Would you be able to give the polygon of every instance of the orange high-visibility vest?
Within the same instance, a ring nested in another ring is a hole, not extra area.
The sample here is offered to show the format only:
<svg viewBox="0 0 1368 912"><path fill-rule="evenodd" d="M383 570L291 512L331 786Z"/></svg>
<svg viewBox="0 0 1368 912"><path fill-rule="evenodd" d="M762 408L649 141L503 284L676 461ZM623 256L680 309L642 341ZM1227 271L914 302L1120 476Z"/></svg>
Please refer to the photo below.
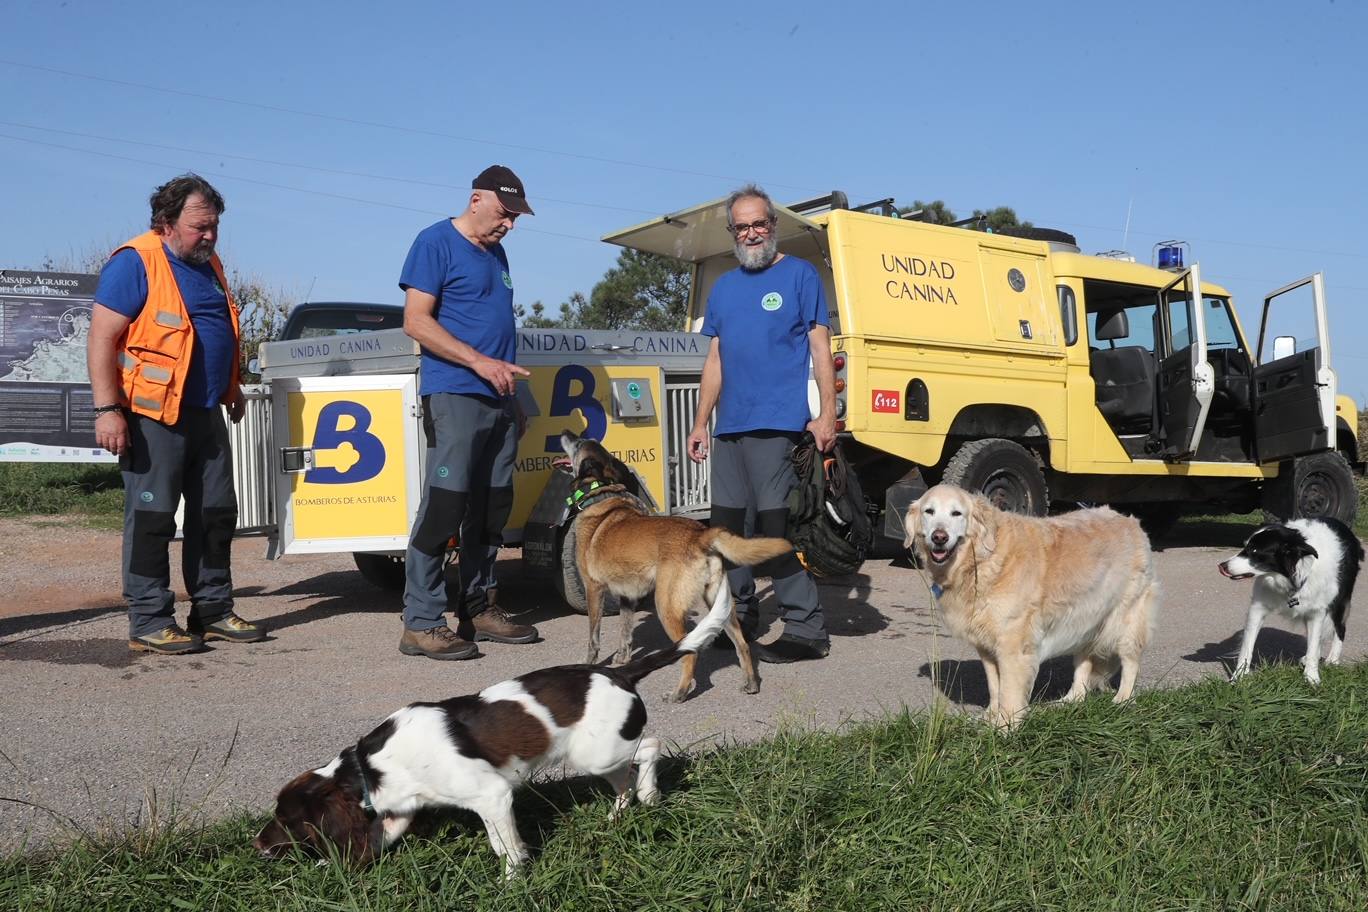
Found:
<svg viewBox="0 0 1368 912"><path fill-rule="evenodd" d="M168 425L177 423L194 342L194 329L160 235L151 230L121 245L114 253L127 249L136 250L142 260L147 274L148 294L141 312L129 325L119 340L118 360L125 403L130 410ZM238 309L231 297L221 262L215 253L209 261L227 300L235 342L235 348L229 385L220 401L225 403L240 381L240 342Z"/></svg>

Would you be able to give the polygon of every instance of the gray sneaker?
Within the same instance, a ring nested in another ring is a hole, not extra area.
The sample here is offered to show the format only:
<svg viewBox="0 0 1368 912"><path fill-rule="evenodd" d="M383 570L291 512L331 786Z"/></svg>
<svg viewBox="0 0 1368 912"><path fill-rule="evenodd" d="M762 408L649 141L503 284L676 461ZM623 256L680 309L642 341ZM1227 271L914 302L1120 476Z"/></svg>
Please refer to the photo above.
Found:
<svg viewBox="0 0 1368 912"><path fill-rule="evenodd" d="M461 638L449 626L443 625L428 630L416 631L405 628L398 649L403 655L420 656L441 660L458 660L471 659L480 655L478 647L473 643Z"/></svg>

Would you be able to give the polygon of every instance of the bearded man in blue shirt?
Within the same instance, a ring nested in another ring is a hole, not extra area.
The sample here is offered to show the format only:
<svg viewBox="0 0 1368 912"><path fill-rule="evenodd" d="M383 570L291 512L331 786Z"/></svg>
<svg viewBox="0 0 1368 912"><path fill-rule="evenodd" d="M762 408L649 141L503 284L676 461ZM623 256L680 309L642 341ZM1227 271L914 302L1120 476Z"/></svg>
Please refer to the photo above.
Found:
<svg viewBox="0 0 1368 912"><path fill-rule="evenodd" d="M815 268L804 260L779 253L774 204L763 190L752 184L733 192L727 201L728 223L740 267L720 277L710 292L701 333L712 337L702 376L699 405L688 443L689 457L699 464L711 455L712 524L745 535L748 526L759 536L784 536L787 523L787 499L797 481L789 456L805 429L812 434L820 450L829 452L835 441L835 394L828 313L822 283ZM753 576L770 576L780 605L784 629L777 641L753 647L761 661L783 663L824 658L829 653L829 639L815 583L793 552L754 568L738 567L727 571L738 618L748 639L754 637L760 623ZM817 418L810 417L807 392L810 363L822 403ZM718 414L710 448L707 424L715 406Z"/></svg>

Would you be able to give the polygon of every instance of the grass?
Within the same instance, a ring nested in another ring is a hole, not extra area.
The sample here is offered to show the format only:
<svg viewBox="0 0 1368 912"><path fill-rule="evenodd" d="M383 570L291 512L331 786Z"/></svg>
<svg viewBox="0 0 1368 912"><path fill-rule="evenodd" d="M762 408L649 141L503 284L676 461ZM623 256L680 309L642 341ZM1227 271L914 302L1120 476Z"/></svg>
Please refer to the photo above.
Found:
<svg viewBox="0 0 1368 912"><path fill-rule="evenodd" d="M0 516L75 515L82 517L90 524L103 528L122 528L123 488L118 466L113 464L12 463L0 462Z"/></svg>
<svg viewBox="0 0 1368 912"><path fill-rule="evenodd" d="M673 761L663 778L665 802L657 808L635 807L618 823L608 823L609 797L585 779L545 783L520 793L517 815L535 856L525 876L506 885L478 820L465 814L434 815L369 869L258 860L247 844L263 818L241 816L206 829L167 830L114 842L84 842L47 856L0 860L0 908L46 910L200 909L204 910L467 909L513 910L746 909L764 910L1001 909L1197 909L1356 910L1368 907L1368 664L1325 670L1322 688L1311 690L1293 665L1265 669L1235 687L1216 679L1180 689L1142 693L1131 706L1116 709L1102 696L1078 706L1036 709L1017 733L1002 738L973 720L938 709L900 715L833 734L790 730L762 742Z"/></svg>

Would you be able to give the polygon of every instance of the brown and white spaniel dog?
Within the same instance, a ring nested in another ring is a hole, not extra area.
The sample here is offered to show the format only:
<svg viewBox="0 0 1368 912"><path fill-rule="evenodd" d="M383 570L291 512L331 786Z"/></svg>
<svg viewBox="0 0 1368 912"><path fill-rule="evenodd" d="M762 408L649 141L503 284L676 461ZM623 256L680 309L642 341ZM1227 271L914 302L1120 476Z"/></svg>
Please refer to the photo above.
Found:
<svg viewBox="0 0 1368 912"><path fill-rule="evenodd" d="M583 665L551 667L496 684L476 694L432 703L414 703L398 711L326 765L298 776L280 791L274 816L252 842L263 855L274 858L294 844L324 852L331 843L344 858L364 865L404 833L418 809L451 805L476 812L486 825L492 848L503 859L506 877L529 858L513 817L513 787L543 767L560 762L607 780L615 789L614 817L631 802L631 766L636 763L635 792L643 804L657 803L656 766L661 747L655 738L642 737L648 713L635 685L651 672L675 662L712 641L732 614L730 592L723 586L699 625L670 649L646 654L618 668Z"/></svg>

